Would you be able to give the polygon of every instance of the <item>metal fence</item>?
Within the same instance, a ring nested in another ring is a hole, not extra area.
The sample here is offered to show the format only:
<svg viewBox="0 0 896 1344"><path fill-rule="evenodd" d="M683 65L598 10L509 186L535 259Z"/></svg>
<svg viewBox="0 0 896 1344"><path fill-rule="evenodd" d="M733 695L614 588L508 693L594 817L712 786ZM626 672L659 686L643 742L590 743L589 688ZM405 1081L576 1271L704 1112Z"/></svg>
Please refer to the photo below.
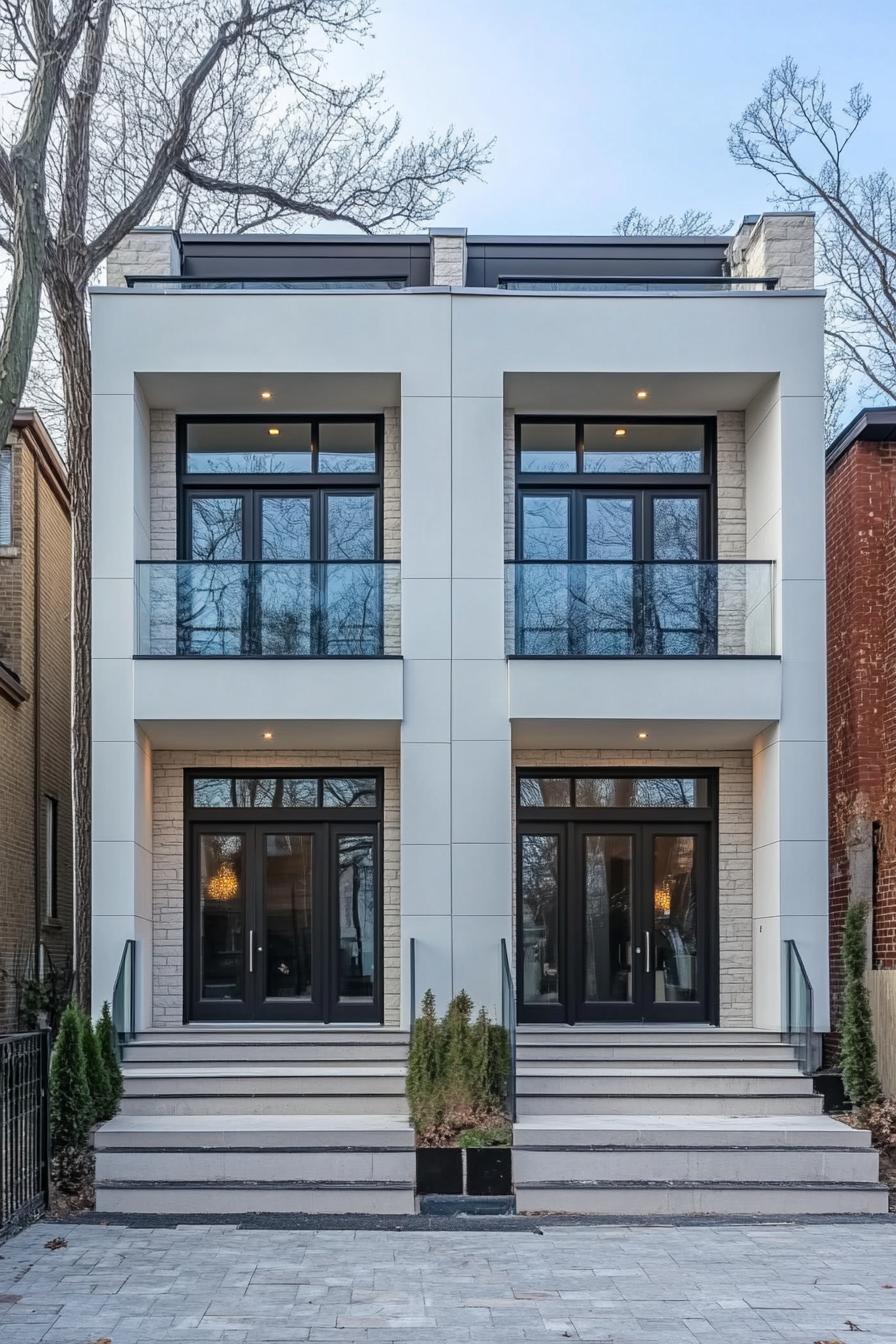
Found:
<svg viewBox="0 0 896 1344"><path fill-rule="evenodd" d="M50 1035L49 1031L35 1031L0 1037L0 1238L41 1214L47 1206L49 1187L49 1105L48 1090Z"/></svg>

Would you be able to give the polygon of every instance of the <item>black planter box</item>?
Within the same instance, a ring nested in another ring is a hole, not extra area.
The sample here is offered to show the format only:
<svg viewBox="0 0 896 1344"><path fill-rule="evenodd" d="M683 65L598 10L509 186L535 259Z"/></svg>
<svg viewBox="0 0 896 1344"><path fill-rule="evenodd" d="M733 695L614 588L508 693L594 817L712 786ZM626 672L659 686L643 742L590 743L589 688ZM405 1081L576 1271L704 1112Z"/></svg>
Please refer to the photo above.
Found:
<svg viewBox="0 0 896 1344"><path fill-rule="evenodd" d="M463 1173L462 1152L461 1148L417 1148L416 1153L416 1189L418 1195L459 1195L463 1193Z"/></svg>
<svg viewBox="0 0 896 1344"><path fill-rule="evenodd" d="M510 1195L512 1186L511 1148L507 1147L475 1148L466 1148L466 1194L477 1196L489 1196Z"/></svg>
<svg viewBox="0 0 896 1344"><path fill-rule="evenodd" d="M852 1110L852 1104L846 1095L842 1076L838 1071L818 1071L813 1076L813 1087L815 1092L823 1097L823 1108L825 1113Z"/></svg>
<svg viewBox="0 0 896 1344"><path fill-rule="evenodd" d="M416 1153L416 1189L418 1196L438 1195L503 1196L510 1195L512 1187L511 1149L507 1147L471 1148L450 1147L446 1148L417 1148Z"/></svg>

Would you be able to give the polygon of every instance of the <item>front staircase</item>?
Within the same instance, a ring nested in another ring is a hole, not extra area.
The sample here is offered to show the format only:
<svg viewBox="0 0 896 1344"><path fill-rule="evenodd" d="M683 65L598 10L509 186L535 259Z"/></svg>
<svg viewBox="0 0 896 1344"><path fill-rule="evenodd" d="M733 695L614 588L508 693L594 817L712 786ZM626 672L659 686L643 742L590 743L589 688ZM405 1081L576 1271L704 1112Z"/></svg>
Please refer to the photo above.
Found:
<svg viewBox="0 0 896 1344"><path fill-rule="evenodd" d="M702 1027L618 1027L602 1025L573 1027L519 1026L517 1033L517 1121L514 1127L513 1166L517 1211L633 1216L852 1214L886 1213L887 1189L878 1183L878 1159L866 1131L852 1129L822 1114L822 1101L797 1066L794 1052L779 1033Z"/></svg>
<svg viewBox="0 0 896 1344"><path fill-rule="evenodd" d="M404 1089L408 1034L379 1027L191 1026L143 1031L124 1050L125 1094L120 1114L96 1133L96 1205L99 1212L208 1214L275 1213L413 1213L415 1192L414 1136L408 1120Z"/></svg>

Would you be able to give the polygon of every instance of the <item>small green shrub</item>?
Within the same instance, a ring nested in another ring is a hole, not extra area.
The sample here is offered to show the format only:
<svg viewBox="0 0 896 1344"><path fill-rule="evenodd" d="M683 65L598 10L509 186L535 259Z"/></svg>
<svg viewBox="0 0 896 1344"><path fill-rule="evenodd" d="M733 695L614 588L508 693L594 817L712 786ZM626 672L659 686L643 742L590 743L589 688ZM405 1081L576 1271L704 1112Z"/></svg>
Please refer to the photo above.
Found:
<svg viewBox="0 0 896 1344"><path fill-rule="evenodd" d="M435 1000L432 990L427 990L422 999L420 1016L414 1023L409 1057L406 1088L412 1122L418 1132L430 1129L440 1123L444 1107L441 1085L442 1075L442 1045L440 1028L435 1009Z"/></svg>
<svg viewBox="0 0 896 1344"><path fill-rule="evenodd" d="M110 1089L109 1077L92 1022L82 1012L81 1021L86 1074L93 1110L93 1123L101 1123L109 1119L114 1112Z"/></svg>
<svg viewBox="0 0 896 1344"><path fill-rule="evenodd" d="M108 1002L104 1002L99 1020L96 1027L96 1039L107 1077L109 1104L109 1112L103 1119L111 1119L119 1110L124 1088L122 1074L117 1052L115 1030L112 1020Z"/></svg>
<svg viewBox="0 0 896 1344"><path fill-rule="evenodd" d="M865 979L867 903L857 902L848 906L845 918L842 951L845 985L840 1028L840 1063L846 1092L857 1107L864 1107L878 1100L882 1094L878 1073L870 1007Z"/></svg>
<svg viewBox="0 0 896 1344"><path fill-rule="evenodd" d="M66 1194L77 1194L83 1182L88 1137L93 1118L93 1103L88 1082L80 1011L72 1000L62 1014L59 1032L51 1058L49 1086L50 1100L50 1122L53 1151L53 1177L55 1185Z"/></svg>
<svg viewBox="0 0 896 1344"><path fill-rule="evenodd" d="M509 1124L488 1127L472 1128L460 1132L455 1139L457 1146L469 1148L483 1148L499 1146L509 1146L512 1141L512 1131Z"/></svg>
<svg viewBox="0 0 896 1344"><path fill-rule="evenodd" d="M457 1141L460 1134L506 1133L503 1105L507 1054L507 1035L503 1028L492 1024L484 1008L471 1024L473 1003L466 991L460 991L450 1003L441 1023L437 1018L433 993L428 989L422 1000L421 1015L413 1025L407 1077L407 1092L410 1114L422 1146L445 1146ZM470 1140L468 1146L488 1146L498 1140Z"/></svg>

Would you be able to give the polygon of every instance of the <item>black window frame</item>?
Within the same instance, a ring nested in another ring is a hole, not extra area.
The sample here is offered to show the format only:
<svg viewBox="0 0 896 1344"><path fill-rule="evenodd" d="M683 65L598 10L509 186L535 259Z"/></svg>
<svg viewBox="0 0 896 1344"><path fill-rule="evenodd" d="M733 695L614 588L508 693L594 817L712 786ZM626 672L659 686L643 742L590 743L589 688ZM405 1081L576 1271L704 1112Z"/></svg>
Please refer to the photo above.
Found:
<svg viewBox="0 0 896 1344"><path fill-rule="evenodd" d="M514 553L516 561L525 563L522 553L523 535L522 500L526 495L563 494L570 496L570 554L566 563L585 561L585 500L588 495L611 496L635 496L635 530L633 540L633 562L653 560L652 528L653 502L656 498L703 496L700 561L717 559L717 423L714 417L697 416L583 415L536 415L522 414L515 417L515 526ZM584 428L586 424L634 424L689 424L702 426L704 431L704 468L703 472L635 473L585 472ZM576 472L524 472L521 467L522 427L526 424L575 424Z"/></svg>
<svg viewBox="0 0 896 1344"><path fill-rule="evenodd" d="M287 767L263 767L240 768L223 766L188 769L184 773L185 820L190 821L211 821L220 816L242 822L262 820L267 817L276 817L285 821L335 821L382 822L384 814L384 778L382 766L340 768L337 764L329 768ZM314 779L318 781L318 804L314 807L204 807L193 802L193 781L204 778L265 779L269 778ZM328 778L374 779L376 792L376 804L371 807L332 806L323 804L323 781Z"/></svg>
<svg viewBox="0 0 896 1344"><path fill-rule="evenodd" d="M194 834L199 829L234 827L249 836L248 825L254 825L260 833L280 825L306 825L322 836L325 825L328 844L323 861L326 870L330 905L328 920L333 921L332 903L336 897L336 867L334 838L345 833L374 830L377 882L376 934L375 945L376 968L370 1012L336 1003L334 1012L326 1018L326 1024L342 1022L380 1024L384 1021L385 977L384 957L386 901L385 882L385 772L383 766L343 767L335 764L331 767L196 767L183 770L183 962L182 1009L184 1025L192 1021L197 1001L195 980L197 947L196 906L198 887L194 864ZM217 808L196 806L193 801L193 784L196 779L225 777L250 778L312 778L318 780L318 806L314 808L257 807L251 808ZM375 780L376 804L372 807L339 807L322 805L324 778L354 778ZM332 942L329 948L319 942L316 947L329 976L334 977L336 949ZM195 1020L219 1020L213 1015L199 1014ZM268 1019L257 1018L259 1025Z"/></svg>
<svg viewBox="0 0 896 1344"><path fill-rule="evenodd" d="M59 824L59 801L55 795L43 794L44 813L43 822L44 827L43 874L43 920L58 920L58 874L59 852L58 842Z"/></svg>
<svg viewBox="0 0 896 1344"><path fill-rule="evenodd" d="M530 1012L523 998L523 946L522 855L521 846L523 834L563 834L559 851L558 893L560 902L558 938L568 940L568 914L575 877L571 841L577 827L592 825L607 827L694 826L706 829L706 889L704 943L707 962L704 972L706 1022L718 1026L720 1021L720 768L688 765L684 762L675 766L652 765L614 766L601 762L594 766L565 767L562 763L532 767L516 765L513 782L514 850L517 865L513 893L516 934L517 1011L525 1021L539 1020L539 1014ZM633 807L629 808L575 807L575 779L595 777L616 778L692 778L706 781L706 805L701 807ZM520 803L520 787L522 778L570 778L570 805L557 807L528 807ZM543 1015L543 1020L573 1022L577 1019L558 1010ZM561 1002L567 987L561 979Z"/></svg>
<svg viewBox="0 0 896 1344"><path fill-rule="evenodd" d="M327 414L307 413L283 415L185 415L176 417L177 523L177 558L185 562L190 561L190 500L192 496L241 496L243 500L243 561L262 560L260 553L260 498L267 494L312 494L311 563L334 563L319 553L325 544L326 499L332 493L374 495L374 554L369 563L381 563L383 556L384 414ZM282 424L309 423L311 428L311 471L299 473L195 473L186 471L188 426L199 424ZM320 425L327 423L374 424L375 472L336 473L318 471Z"/></svg>
<svg viewBox="0 0 896 1344"><path fill-rule="evenodd" d="M690 766L684 763L679 766L620 766L600 764L592 766L567 767L558 762L552 766L536 767L517 766L514 784L515 811L518 821L604 821L631 820L660 821L686 819L718 823L719 774L718 767ZM575 804L575 780L584 778L669 779L685 778L705 781L707 804L694 806L629 807L623 808L579 806ZM547 779L564 779L570 781L570 800L568 804L557 806L528 806L521 801L521 783L524 778Z"/></svg>

